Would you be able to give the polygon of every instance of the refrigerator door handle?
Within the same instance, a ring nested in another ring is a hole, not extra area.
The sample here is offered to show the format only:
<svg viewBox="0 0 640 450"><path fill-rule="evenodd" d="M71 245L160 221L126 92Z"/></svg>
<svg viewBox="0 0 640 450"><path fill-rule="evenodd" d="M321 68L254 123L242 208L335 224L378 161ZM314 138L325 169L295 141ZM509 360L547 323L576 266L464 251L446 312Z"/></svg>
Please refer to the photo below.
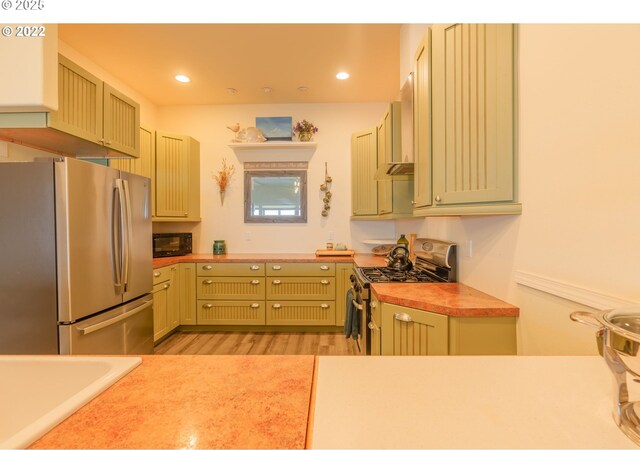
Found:
<svg viewBox="0 0 640 450"><path fill-rule="evenodd" d="M126 293L129 278L130 266L130 250L132 238L132 221L131 198L128 180L121 180L124 194L124 209L123 207L124 213L123 221L124 225L123 232L124 237L123 242L123 278L124 290Z"/></svg>
<svg viewBox="0 0 640 450"><path fill-rule="evenodd" d="M116 182L113 194L111 235L112 243L112 250L114 277L114 284L117 294L122 294L122 211L122 206L123 198L120 180L115 180Z"/></svg>
<svg viewBox="0 0 640 450"><path fill-rule="evenodd" d="M153 301L152 299L145 302L142 305L135 308L120 315L96 324L84 327L76 327L77 330L84 335L86 335L107 327L113 324L123 320L136 314L152 306Z"/></svg>

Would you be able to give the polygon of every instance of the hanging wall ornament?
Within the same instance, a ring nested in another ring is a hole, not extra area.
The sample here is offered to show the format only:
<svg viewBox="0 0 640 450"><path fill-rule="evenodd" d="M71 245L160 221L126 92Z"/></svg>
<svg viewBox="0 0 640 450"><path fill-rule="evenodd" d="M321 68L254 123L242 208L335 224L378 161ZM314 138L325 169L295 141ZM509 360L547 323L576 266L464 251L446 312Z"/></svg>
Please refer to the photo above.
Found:
<svg viewBox="0 0 640 450"><path fill-rule="evenodd" d="M330 185L332 181L332 177L328 176L327 162L325 162L325 179L323 184L321 184L320 189L324 193L323 204L324 205L321 214L323 217L327 217L329 213L332 194L330 191Z"/></svg>

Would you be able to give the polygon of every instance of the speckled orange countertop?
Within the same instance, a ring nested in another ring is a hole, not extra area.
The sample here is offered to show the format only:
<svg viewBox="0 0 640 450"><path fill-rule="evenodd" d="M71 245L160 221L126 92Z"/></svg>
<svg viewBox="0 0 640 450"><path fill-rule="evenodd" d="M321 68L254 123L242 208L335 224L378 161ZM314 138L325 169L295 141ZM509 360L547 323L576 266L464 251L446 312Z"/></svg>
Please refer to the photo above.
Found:
<svg viewBox="0 0 640 450"><path fill-rule="evenodd" d="M238 262L329 262L348 263L355 262L356 265L363 267L378 266L382 266L386 265L384 257L376 256L369 254L357 254L353 256L317 256L314 254L292 253L275 253L264 254L242 253L219 255L210 254L190 254L182 256L159 258L154 258L153 263L153 268L156 269L178 263L187 263Z"/></svg>
<svg viewBox="0 0 640 450"><path fill-rule="evenodd" d="M513 305L465 285L458 283L371 283L371 289L373 293L380 301L446 315L460 317L519 317L519 308Z"/></svg>
<svg viewBox="0 0 640 450"><path fill-rule="evenodd" d="M141 365L33 444L31 448L305 448L315 358L312 354L307 356L144 356Z"/></svg>

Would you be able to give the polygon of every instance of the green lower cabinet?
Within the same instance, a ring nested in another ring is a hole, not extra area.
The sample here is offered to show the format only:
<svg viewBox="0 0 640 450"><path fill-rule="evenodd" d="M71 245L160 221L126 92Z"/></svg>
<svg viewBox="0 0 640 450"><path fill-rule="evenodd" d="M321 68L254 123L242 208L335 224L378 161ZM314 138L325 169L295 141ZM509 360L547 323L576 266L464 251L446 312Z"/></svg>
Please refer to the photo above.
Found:
<svg viewBox="0 0 640 450"><path fill-rule="evenodd" d="M448 355L448 317L444 315L383 303L382 308L382 355Z"/></svg>
<svg viewBox="0 0 640 450"><path fill-rule="evenodd" d="M197 323L200 325L265 325L265 301L244 301L220 300L198 300L197 305Z"/></svg>
<svg viewBox="0 0 640 450"><path fill-rule="evenodd" d="M266 325L303 325L308 326L335 325L335 301L268 301L266 303Z"/></svg>
<svg viewBox="0 0 640 450"><path fill-rule="evenodd" d="M265 300L265 290L264 277L197 277L197 296L198 300Z"/></svg>
<svg viewBox="0 0 640 450"><path fill-rule="evenodd" d="M454 317L383 303L381 313L382 355L513 355L517 354L516 333L516 317ZM374 338L372 335L372 355Z"/></svg>
<svg viewBox="0 0 640 450"><path fill-rule="evenodd" d="M381 329L376 322L372 319L368 325L370 331L370 335L371 355L374 356L378 356L382 355L382 336Z"/></svg>
<svg viewBox="0 0 640 450"><path fill-rule="evenodd" d="M178 265L178 276L180 325L197 325L196 306L196 263L182 263Z"/></svg>
<svg viewBox="0 0 640 450"><path fill-rule="evenodd" d="M178 285L177 264L153 271L154 283L152 291L153 299L154 333L154 343L172 331L179 325L180 315L180 311Z"/></svg>

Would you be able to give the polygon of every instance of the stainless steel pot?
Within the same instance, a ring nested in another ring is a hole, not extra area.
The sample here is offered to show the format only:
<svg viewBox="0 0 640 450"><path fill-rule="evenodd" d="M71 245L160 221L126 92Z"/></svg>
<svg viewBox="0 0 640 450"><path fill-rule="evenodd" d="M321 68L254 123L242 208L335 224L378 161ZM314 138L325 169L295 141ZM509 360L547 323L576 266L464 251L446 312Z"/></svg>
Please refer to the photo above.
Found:
<svg viewBox="0 0 640 450"><path fill-rule="evenodd" d="M640 359L638 355L640 348L640 306L631 306L595 313L576 311L569 315L572 320L592 327L597 328L596 336L599 352L614 375L616 390L614 400L613 417L616 423L623 432L637 444L640 445L640 399L631 399L629 393L628 382L640 383Z"/></svg>

